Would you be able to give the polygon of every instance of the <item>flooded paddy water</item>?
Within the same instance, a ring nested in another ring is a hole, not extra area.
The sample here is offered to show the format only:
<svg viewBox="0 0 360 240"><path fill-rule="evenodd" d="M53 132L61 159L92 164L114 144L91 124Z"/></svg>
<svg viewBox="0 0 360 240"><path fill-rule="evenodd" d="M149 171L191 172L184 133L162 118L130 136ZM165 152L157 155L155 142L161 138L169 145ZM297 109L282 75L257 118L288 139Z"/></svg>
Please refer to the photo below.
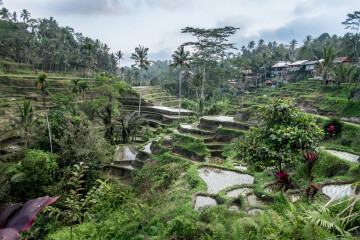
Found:
<svg viewBox="0 0 360 240"><path fill-rule="evenodd" d="M136 156L138 152L138 147L135 145L118 145L116 149L116 157L115 161L124 161L135 160Z"/></svg>
<svg viewBox="0 0 360 240"><path fill-rule="evenodd" d="M203 167L198 169L199 176L204 180L207 186L207 192L215 194L224 189L231 186L245 184L253 184L254 182L254 177L250 175L246 174L243 174L232 171L219 169L218 168L204 167Z"/></svg>
<svg viewBox="0 0 360 240"><path fill-rule="evenodd" d="M353 193L353 188L351 187L347 188L345 191L343 191L345 188L349 186L349 184L345 184L343 185L327 185L322 188L322 192L326 195L331 198L335 197L338 193L340 193L336 198L336 200L349 196ZM343 192L341 192L342 190Z"/></svg>

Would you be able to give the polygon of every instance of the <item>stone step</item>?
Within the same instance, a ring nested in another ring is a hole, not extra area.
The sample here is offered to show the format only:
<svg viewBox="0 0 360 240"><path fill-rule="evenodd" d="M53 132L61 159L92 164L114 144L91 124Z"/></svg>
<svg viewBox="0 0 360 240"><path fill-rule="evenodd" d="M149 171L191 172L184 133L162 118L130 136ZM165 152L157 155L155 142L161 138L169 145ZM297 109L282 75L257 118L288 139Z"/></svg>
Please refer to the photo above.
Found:
<svg viewBox="0 0 360 240"><path fill-rule="evenodd" d="M203 136L210 137L214 136L215 133L210 131L205 130L197 128L196 126L189 124L183 124L185 125L180 125L178 130L180 133L189 134L189 133L192 134Z"/></svg>
<svg viewBox="0 0 360 240"><path fill-rule="evenodd" d="M152 127L156 128L159 127L165 128L169 126L161 121L150 119L145 119L148 123L149 126Z"/></svg>
<svg viewBox="0 0 360 240"><path fill-rule="evenodd" d="M132 164L133 160L127 160L117 161L115 160L112 165L115 166L120 166L118 167L122 166L121 167L125 166L130 165Z"/></svg>
<svg viewBox="0 0 360 240"><path fill-rule="evenodd" d="M206 144L206 147L210 150L223 150L225 148L226 144Z"/></svg>
<svg viewBox="0 0 360 240"><path fill-rule="evenodd" d="M197 161L195 161L187 157L180 154L179 154L172 152L167 153L174 157L178 157L189 160L190 161L194 163L197 163Z"/></svg>
<svg viewBox="0 0 360 240"><path fill-rule="evenodd" d="M215 139L213 136L212 138L208 138L204 139L204 143L207 144L217 143L220 144L220 143L224 144L228 144L232 141L228 140L224 141L219 141L219 139Z"/></svg>
<svg viewBox="0 0 360 240"><path fill-rule="evenodd" d="M162 104L162 106L171 107L178 107L179 105L179 104L178 100L176 100L172 101L162 102L161 106Z"/></svg>
<svg viewBox="0 0 360 240"><path fill-rule="evenodd" d="M205 157L204 156L200 156L196 153L182 148L181 146L175 145L172 148L172 153L178 154L189 159L193 161L201 162L205 161Z"/></svg>
<svg viewBox="0 0 360 240"><path fill-rule="evenodd" d="M230 129L239 130L247 130L249 129L251 125L247 123L244 123L235 121L233 117L223 116L204 116L206 117L201 117L200 120L199 128L203 129L207 129L211 131L215 131L219 127Z"/></svg>
<svg viewBox="0 0 360 240"><path fill-rule="evenodd" d="M178 115L178 110L177 108L173 108L162 106L142 106L141 109L141 111L152 113L156 113L168 115L172 116L177 115ZM123 108L127 110L131 110L138 111L138 106L127 105L123 105ZM186 116L194 115L193 114L193 112L188 110L182 109L181 110L181 115Z"/></svg>
<svg viewBox="0 0 360 240"><path fill-rule="evenodd" d="M178 98L174 96L158 96L160 97L148 98L147 99L153 102L162 102L173 101L177 101L178 103Z"/></svg>
<svg viewBox="0 0 360 240"><path fill-rule="evenodd" d="M168 96L168 93L164 92L158 92L160 93L156 93L146 94L144 97L144 98L149 99L154 99L160 97Z"/></svg>
<svg viewBox="0 0 360 240"><path fill-rule="evenodd" d="M212 150L211 152L210 150L211 156L223 157L222 156L221 154L223 153L223 150Z"/></svg>

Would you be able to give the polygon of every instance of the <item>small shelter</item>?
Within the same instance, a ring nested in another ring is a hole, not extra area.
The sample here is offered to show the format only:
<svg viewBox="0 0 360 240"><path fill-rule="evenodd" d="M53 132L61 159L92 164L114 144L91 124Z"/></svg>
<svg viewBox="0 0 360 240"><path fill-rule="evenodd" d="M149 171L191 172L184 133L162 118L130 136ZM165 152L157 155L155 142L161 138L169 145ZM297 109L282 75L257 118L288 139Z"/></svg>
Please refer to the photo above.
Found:
<svg viewBox="0 0 360 240"><path fill-rule="evenodd" d="M346 65L350 65L350 64L352 61L350 57L340 57L333 59L333 61L331 62L335 63L339 63L339 64L341 63Z"/></svg>
<svg viewBox="0 0 360 240"><path fill-rule="evenodd" d="M266 86L272 86L274 84L269 80L268 80L264 83L266 83Z"/></svg>

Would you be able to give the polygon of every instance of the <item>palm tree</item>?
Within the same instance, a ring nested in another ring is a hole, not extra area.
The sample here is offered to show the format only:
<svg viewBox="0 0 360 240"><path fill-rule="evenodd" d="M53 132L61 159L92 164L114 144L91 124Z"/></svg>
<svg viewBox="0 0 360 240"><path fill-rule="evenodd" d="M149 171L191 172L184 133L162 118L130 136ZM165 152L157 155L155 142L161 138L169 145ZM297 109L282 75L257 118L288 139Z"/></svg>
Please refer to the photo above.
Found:
<svg viewBox="0 0 360 240"><path fill-rule="evenodd" d="M72 79L72 83L74 84L72 91L73 93L77 94L79 91L79 87L78 82L79 84L80 79Z"/></svg>
<svg viewBox="0 0 360 240"><path fill-rule="evenodd" d="M37 118L34 117L34 113L33 108L31 105L30 101L24 101L23 106L22 108L19 104L17 104L19 111L20 114L19 119L10 113L9 114L11 118L12 118L16 125L22 132L27 134L27 133L31 132L32 128L35 124L39 117Z"/></svg>
<svg viewBox="0 0 360 240"><path fill-rule="evenodd" d="M147 56L149 48L145 48L144 46L138 45L140 46L135 48L135 53L132 53L131 59L135 60L135 64L131 66L136 66L140 67L140 87L139 106L139 116L141 112L141 89L142 73L143 69L147 70L149 65L150 65L150 61L148 59L147 61Z"/></svg>
<svg viewBox="0 0 360 240"><path fill-rule="evenodd" d="M179 78L179 121L180 123L181 101L181 88L182 72L184 68L186 68L190 67L189 62L190 52L184 50L184 46L182 45L180 46L179 46L172 56L172 59L173 63L169 66L176 68L176 67L180 67Z"/></svg>
<svg viewBox="0 0 360 240"><path fill-rule="evenodd" d="M11 16L11 14L7 8L3 7L0 11L1 18L4 20L10 20Z"/></svg>
<svg viewBox="0 0 360 240"><path fill-rule="evenodd" d="M294 39L290 42L290 46L291 58L293 60L295 59L294 54L295 56L295 50L297 42L297 41L298 40Z"/></svg>
<svg viewBox="0 0 360 240"><path fill-rule="evenodd" d="M339 82L345 82L347 78L349 80L349 84L350 84L352 79L353 73L353 72L356 68L357 67L353 65L347 66L344 64L340 64L335 70L336 77Z"/></svg>
<svg viewBox="0 0 360 240"><path fill-rule="evenodd" d="M40 89L42 92L44 107L45 111L46 119L48 130L50 145L51 153L53 153L52 145L51 134L49 122L48 117L46 101L46 89L48 85L47 81L46 80L47 75L43 73L44 74L39 74L36 82L35 82L38 89Z"/></svg>
<svg viewBox="0 0 360 240"><path fill-rule="evenodd" d="M17 17L17 13L15 12L13 12L12 16L12 20L15 24L16 23L18 22Z"/></svg>
<svg viewBox="0 0 360 240"><path fill-rule="evenodd" d="M27 11L29 10L23 9L20 15L21 18L23 19L24 23L29 21L29 20L31 16L29 12Z"/></svg>
<svg viewBox="0 0 360 240"><path fill-rule="evenodd" d="M103 51L107 53L110 49L107 44L104 44L103 47Z"/></svg>
<svg viewBox="0 0 360 240"><path fill-rule="evenodd" d="M88 84L89 83L85 81L81 81L78 83L80 94L81 92L83 96L83 100L85 100L85 90L89 88Z"/></svg>
<svg viewBox="0 0 360 240"><path fill-rule="evenodd" d="M335 57L335 53L332 45L331 45L327 47L324 47L323 54L324 60L321 62L319 62L319 68L318 72L322 75L323 79L323 84L327 85L328 81L328 76L334 71L334 67L333 60Z"/></svg>
<svg viewBox="0 0 360 240"><path fill-rule="evenodd" d="M144 121L143 118L134 111L135 112L133 112L129 114L121 114L121 116L118 120L120 121L121 125L121 131L122 139L123 143L128 143L130 139L130 137L132 137L132 141L136 140L136 135L139 130L141 130Z"/></svg>
<svg viewBox="0 0 360 240"><path fill-rule="evenodd" d="M304 46L305 46L309 47L312 41L312 36L311 35L307 35L305 39L303 40L304 44Z"/></svg>
<svg viewBox="0 0 360 240"><path fill-rule="evenodd" d="M95 46L93 42L85 42L83 46L84 49L88 50L88 78L90 78L90 74L91 60L91 54L94 47ZM91 81L90 89L90 93L91 103L93 100L93 81Z"/></svg>
<svg viewBox="0 0 360 240"><path fill-rule="evenodd" d="M261 38L258 42L258 47L260 47L260 48L264 45L265 41L262 39Z"/></svg>
<svg viewBox="0 0 360 240"><path fill-rule="evenodd" d="M120 51L116 52L115 54L117 58L118 63L119 61L119 71L121 71L120 64L121 59L123 59L124 54Z"/></svg>
<svg viewBox="0 0 360 240"><path fill-rule="evenodd" d="M243 45L241 48L242 53L244 54L244 53L246 49L247 48Z"/></svg>
<svg viewBox="0 0 360 240"><path fill-rule="evenodd" d="M255 42L254 41L250 41L248 45L248 47L250 50L254 48L255 46Z"/></svg>
<svg viewBox="0 0 360 240"><path fill-rule="evenodd" d="M290 47L291 49L295 49L297 42L296 38L295 40L294 38L290 43Z"/></svg>

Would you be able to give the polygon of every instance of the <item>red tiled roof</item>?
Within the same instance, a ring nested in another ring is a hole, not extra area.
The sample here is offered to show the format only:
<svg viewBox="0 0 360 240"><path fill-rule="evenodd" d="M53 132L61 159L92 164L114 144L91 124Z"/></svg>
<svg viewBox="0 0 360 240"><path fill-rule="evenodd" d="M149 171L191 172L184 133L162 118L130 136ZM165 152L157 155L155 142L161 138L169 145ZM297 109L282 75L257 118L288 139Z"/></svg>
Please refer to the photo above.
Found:
<svg viewBox="0 0 360 240"><path fill-rule="evenodd" d="M335 62L351 62L351 59L348 57L339 57L337 58L336 58L332 61Z"/></svg>

